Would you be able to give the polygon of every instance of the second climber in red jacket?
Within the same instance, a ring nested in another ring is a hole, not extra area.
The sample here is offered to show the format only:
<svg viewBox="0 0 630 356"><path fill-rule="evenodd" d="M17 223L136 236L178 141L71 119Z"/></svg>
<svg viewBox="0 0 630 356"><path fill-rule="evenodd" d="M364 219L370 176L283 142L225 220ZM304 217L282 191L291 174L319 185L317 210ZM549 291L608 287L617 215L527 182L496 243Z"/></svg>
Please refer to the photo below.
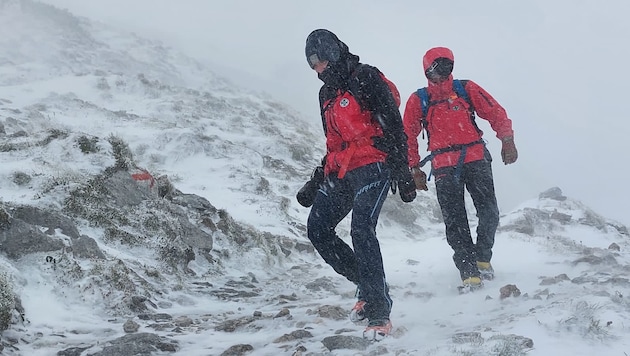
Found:
<svg viewBox="0 0 630 356"><path fill-rule="evenodd" d="M475 124L475 115L489 122L497 137L502 143L501 153L504 164L514 163L518 156L513 137L512 123L505 110L487 91L471 80L454 80L452 74L454 59L452 51L444 47L435 47L426 52L423 59L423 65L429 86L412 93L406 104L403 119L405 131L408 137L408 159L418 189L426 190L426 176L419 167L427 161L431 160L431 173L435 178L436 192L445 224L447 241L454 251L453 259L463 283L461 291L475 290L483 286L482 279L494 279L494 271L491 262L495 234L499 221L499 211L495 193L491 164L492 159L482 138L483 133ZM464 198L464 187L470 194L477 212L478 222L476 243L472 240ZM424 129L426 133L430 155L421 162L418 149L418 136Z"/></svg>

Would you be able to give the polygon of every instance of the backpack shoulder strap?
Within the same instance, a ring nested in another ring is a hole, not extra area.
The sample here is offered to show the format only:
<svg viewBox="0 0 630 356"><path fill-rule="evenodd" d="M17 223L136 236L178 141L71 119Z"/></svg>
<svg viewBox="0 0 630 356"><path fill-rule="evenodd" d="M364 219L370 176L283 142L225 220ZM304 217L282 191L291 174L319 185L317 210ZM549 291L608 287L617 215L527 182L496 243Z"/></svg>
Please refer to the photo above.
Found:
<svg viewBox="0 0 630 356"><path fill-rule="evenodd" d="M428 113L429 105L429 97L428 92L426 87L424 87L417 90L416 94L420 99L421 103L421 107L423 115L423 118L427 118L426 117Z"/></svg>
<svg viewBox="0 0 630 356"><path fill-rule="evenodd" d="M462 98L469 104L471 108L473 107L472 103L465 89L465 86L468 81L467 80L463 80L453 79L453 90L457 95L457 96ZM416 94L417 94L421 101L421 106L424 118L428 114L428 110L431 104L426 86L417 90Z"/></svg>
<svg viewBox="0 0 630 356"><path fill-rule="evenodd" d="M465 86L468 80L463 80L453 79L453 89L457 95L465 100L468 104L470 108L469 110L471 122L479 134L482 135L482 130L478 126L475 119L476 119L475 110L474 106L466 90L465 91Z"/></svg>
<svg viewBox="0 0 630 356"><path fill-rule="evenodd" d="M457 96L463 98L469 105L472 109L474 112L474 108L471 101L469 96L466 90L465 91L465 86L468 81L469 80L462 80L454 79L453 82L453 89Z"/></svg>

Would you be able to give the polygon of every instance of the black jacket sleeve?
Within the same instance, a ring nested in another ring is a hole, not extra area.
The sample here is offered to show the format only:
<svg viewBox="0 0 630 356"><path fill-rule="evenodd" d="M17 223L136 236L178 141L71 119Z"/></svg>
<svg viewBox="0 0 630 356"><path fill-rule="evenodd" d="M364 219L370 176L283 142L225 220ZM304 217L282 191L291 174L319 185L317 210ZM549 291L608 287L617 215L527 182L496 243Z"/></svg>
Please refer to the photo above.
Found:
<svg viewBox="0 0 630 356"><path fill-rule="evenodd" d="M373 117L380 125L385 136L381 138L374 138L374 143L376 148L388 154L387 162L391 167L394 179L398 181L402 179L406 179L409 173L407 158L407 137L404 131L401 114L394 98L387 83L382 79L380 71L374 67L364 65L358 72L356 77L358 89L356 94L352 93L358 98L361 107L372 112Z"/></svg>

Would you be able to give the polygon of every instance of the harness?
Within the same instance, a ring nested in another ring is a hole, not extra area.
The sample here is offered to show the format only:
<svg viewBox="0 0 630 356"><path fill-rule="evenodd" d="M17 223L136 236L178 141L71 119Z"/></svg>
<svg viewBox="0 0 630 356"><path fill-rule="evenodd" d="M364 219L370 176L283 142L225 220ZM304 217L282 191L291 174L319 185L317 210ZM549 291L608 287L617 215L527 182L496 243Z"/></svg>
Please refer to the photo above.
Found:
<svg viewBox="0 0 630 356"><path fill-rule="evenodd" d="M338 173L338 178L341 179L345 176L351 159L355 152L357 148L365 146L372 146L373 142L371 137L364 137L354 141L350 141L346 149L345 148L346 153L343 160L340 165L340 169Z"/></svg>
<svg viewBox="0 0 630 356"><path fill-rule="evenodd" d="M461 151L455 170L455 179L459 180L466 155L468 147L480 144L485 144L485 141L481 138L478 140L464 144L457 144L435 150L420 161L419 166L421 167L438 155L443 153L457 151ZM431 140L428 128L428 116L430 107L434 105L448 101L453 98L431 101L426 87L417 90L416 95L420 98L423 115L421 122L423 129L427 134L427 141ZM475 119L476 118L474 108L469 96L465 89L466 80L462 80L454 79L452 84L453 90L457 96L465 100L469 106L468 110L470 119L477 132L481 135L481 131L477 125ZM432 167L427 179L430 180L434 169Z"/></svg>

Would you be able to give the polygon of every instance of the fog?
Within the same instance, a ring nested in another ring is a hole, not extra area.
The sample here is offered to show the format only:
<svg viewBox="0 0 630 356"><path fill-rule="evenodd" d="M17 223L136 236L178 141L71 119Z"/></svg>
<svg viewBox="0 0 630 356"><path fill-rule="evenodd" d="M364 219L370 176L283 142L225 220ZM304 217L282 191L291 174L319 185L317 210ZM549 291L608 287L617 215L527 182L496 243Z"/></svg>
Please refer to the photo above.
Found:
<svg viewBox="0 0 630 356"><path fill-rule="evenodd" d="M627 84L630 80L629 57L630 24L626 18L630 3L618 0L604 2L570 0L513 2L495 0L423 2L415 1L341 1L323 0L315 2L280 0L260 2L252 0L211 2L199 0L168 1L162 0L45 0L73 13L157 40L202 62L240 86L266 92L302 112L307 120L319 121L317 92L321 83L307 65L304 56L304 40L314 28L327 28L336 33L363 62L379 67L398 87L403 97L403 105L410 94L427 83L420 66L423 54L433 46L448 46L455 54L455 78L474 80L490 92L506 109L513 123L520 160L513 165L505 166L500 161L500 143L484 120L477 119L495 159L494 170L497 195L502 212L508 211L550 187L559 186L566 195L580 200L603 215L630 226L630 187L627 183L630 122L625 111Z"/></svg>

